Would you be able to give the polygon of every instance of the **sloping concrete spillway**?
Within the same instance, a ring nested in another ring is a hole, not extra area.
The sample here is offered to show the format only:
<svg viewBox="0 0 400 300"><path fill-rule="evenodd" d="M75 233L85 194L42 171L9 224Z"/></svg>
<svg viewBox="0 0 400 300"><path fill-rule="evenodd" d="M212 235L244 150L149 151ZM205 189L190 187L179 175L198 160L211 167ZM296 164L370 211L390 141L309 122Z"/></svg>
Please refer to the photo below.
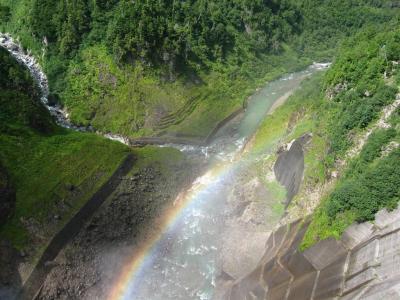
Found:
<svg viewBox="0 0 400 300"><path fill-rule="evenodd" d="M345 300L366 299L378 299L391 300L400 299L400 208L392 212L385 210L379 212L374 223L357 224L348 228L340 240L330 239L322 241L302 253L297 249L308 226L307 222L298 221L286 226L281 227L273 233L266 244L266 251L257 268L247 276L235 282L225 295L225 300L304 300L341 299Z"/></svg>

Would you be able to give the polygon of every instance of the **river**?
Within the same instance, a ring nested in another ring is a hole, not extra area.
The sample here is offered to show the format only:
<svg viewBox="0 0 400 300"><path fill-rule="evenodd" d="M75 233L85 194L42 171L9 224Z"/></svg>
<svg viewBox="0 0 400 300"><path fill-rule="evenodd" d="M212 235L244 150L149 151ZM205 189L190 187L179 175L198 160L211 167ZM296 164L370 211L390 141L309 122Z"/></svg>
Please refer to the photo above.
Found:
<svg viewBox="0 0 400 300"><path fill-rule="evenodd" d="M282 103L299 87L302 80L318 71L327 68L328 64L314 64L305 70L287 75L268 84L253 95L249 101L245 112L220 130L213 141L209 146L201 148L211 162L208 171L194 182L190 190L183 194L178 201L184 205L177 205L168 221L162 233L147 246L145 252L132 259L128 264L134 265L122 278L116 279L111 299L163 300L188 299L208 300L213 298L217 280L219 274L221 243L223 239L225 214L228 198L231 192L235 179L244 163L239 157L246 142L255 132L262 121L277 101ZM188 152L199 151L197 147L179 146L182 151Z"/></svg>
<svg viewBox="0 0 400 300"><path fill-rule="evenodd" d="M243 163L240 158L243 147L256 130L269 111L285 101L300 85L305 78L329 66L329 64L314 64L304 70L287 75L267 84L250 98L245 112L219 130L211 144L204 147L166 144L161 147L171 146L189 154L203 153L210 162L208 171L194 182L191 188L180 195L176 202L176 208L172 207L161 232L145 246L141 254L134 254L132 259L126 263L133 265L122 275L116 274L112 293L122 299L155 300L197 299L202 300L212 299L216 285L217 277L220 273L220 254L224 230L224 214L233 183ZM60 107L48 105L48 87L47 78L36 60L8 35L0 33L0 45L10 51L15 58L28 67L42 91L42 101L56 119L57 123L65 127L81 131L86 130L69 123L67 112ZM106 135L108 138L125 142L125 138L115 135Z"/></svg>

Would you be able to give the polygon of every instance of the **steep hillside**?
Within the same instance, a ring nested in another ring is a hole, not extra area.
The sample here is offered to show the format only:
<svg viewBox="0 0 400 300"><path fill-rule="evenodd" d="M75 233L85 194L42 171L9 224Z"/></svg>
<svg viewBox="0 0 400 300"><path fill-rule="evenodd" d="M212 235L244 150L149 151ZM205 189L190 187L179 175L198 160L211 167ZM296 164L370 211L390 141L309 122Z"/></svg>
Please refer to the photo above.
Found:
<svg viewBox="0 0 400 300"><path fill-rule="evenodd" d="M9 240L18 248L27 251L40 247L46 242L46 238L54 233L96 190L103 183L107 180L129 152L128 148L117 143L108 141L94 135L78 133L59 128L54 123L45 107L39 102L39 92L31 78L29 71L20 65L4 50L0 48L0 71L2 75L0 82L0 162L8 176L3 178L9 178L9 183L4 185L13 187L16 192L15 212L7 219L1 219L3 224L0 230L0 236Z"/></svg>
<svg viewBox="0 0 400 300"><path fill-rule="evenodd" d="M399 265L396 254L399 250L399 200L400 190L399 157L400 132L399 123L400 101L399 91L400 81L400 28L398 22L378 28L363 30L344 42L332 66L323 77L318 76L304 83L302 88L272 115L265 119L249 148L249 154L263 154L270 145L278 145L276 154L264 154L264 159L259 159L258 164L267 179L274 178L270 171L275 168L275 176L280 180L276 167L280 168L283 160L288 160L292 164L286 166L286 173L294 172L301 160L300 156L287 159L298 147L297 143L306 137L311 140L303 144L304 158L304 173L300 190L289 205L280 226L273 232L264 247L264 254L255 269L241 278L226 279L223 299L294 299L298 300L319 299L395 299L399 298L398 287ZM291 187L296 179L292 179Z"/></svg>
<svg viewBox="0 0 400 300"><path fill-rule="evenodd" d="M114 1L92 2L80 0L66 4L62 1L2 1L3 7L10 7L11 16L5 16L4 30L10 31L21 37L23 44L33 49L39 57L44 49L43 63L47 72L55 98L66 105L74 122L84 125L92 125L99 130L118 132L129 136L163 134L157 126L165 116L191 104L193 99L202 98L195 111L184 109L171 123L172 127L169 131L191 136L205 137L218 122L243 104L244 100L257 85L290 69L305 64L296 62L294 53L289 52L277 63L271 56L285 52L283 43L296 31L300 17L298 12L286 2L256 3L245 1L198 1L184 2L152 1L148 2ZM190 115L190 121L180 125Z"/></svg>
<svg viewBox="0 0 400 300"><path fill-rule="evenodd" d="M1 254L0 269L0 298L12 299L25 281L27 291L35 293L36 284L41 284L42 276L47 274L46 263L50 260L78 233L81 228L116 189L121 194L116 201L131 193L144 193L141 204L149 210L145 217L140 218L140 227L136 229L136 234L143 234L148 225L156 215L192 177L192 163L179 151L167 148L159 149L148 147L133 150L122 144L108 140L95 134L78 132L62 128L56 125L45 107L40 100L40 92L27 69L21 65L5 50L0 48L0 139L0 250ZM115 216L120 222L121 212L132 206L131 211L135 216L140 209L135 208L137 203L130 197L120 203L124 206ZM139 184L132 178L136 176L143 181ZM109 229L119 231L122 227L115 226ZM153 185L163 186L153 191ZM126 227L132 231L131 225L127 223Z"/></svg>
<svg viewBox="0 0 400 300"><path fill-rule="evenodd" d="M376 29L365 29L344 42L331 68L324 77L311 80L282 107L266 119L260 127L252 143L252 152L262 153L267 146L279 142L284 150L286 143L292 145L291 141L306 134L312 134L312 141L306 146L305 163L305 171L301 189L289 207L289 214L285 220L294 220L310 214L321 201L319 208L313 216L302 247L307 248L319 240L331 237L339 238L345 229L354 222L373 220L376 212L383 208L397 208L399 194L398 157L399 131L398 120L399 108L398 91L400 83L399 71L400 51L400 34L398 22ZM279 154L267 159L263 167L266 171L270 168ZM284 139L278 139L283 135Z"/></svg>
<svg viewBox="0 0 400 300"><path fill-rule="evenodd" d="M367 24L377 24L388 20L395 14L393 10L386 8L383 2L345 1L339 5L334 1L206 1L172 2L155 0L148 2L75 0L67 3L63 1L52 1L0 0L2 24L0 29L20 37L23 45L33 50L36 56L40 57L50 80L53 101L59 101L67 107L73 122L107 132L119 133L130 137L156 135L170 135L196 139L203 138L223 119L240 107L253 90L265 82L286 72L303 67L317 57L330 59L340 39Z"/></svg>
<svg viewBox="0 0 400 300"><path fill-rule="evenodd" d="M331 236L339 237L348 225L356 221L361 222L375 219L373 215L383 208L397 208L400 194L399 183L399 133L398 118L399 108L398 91L400 83L399 69L400 53L400 31L398 23L380 32L375 30L363 31L344 43L334 65L325 78L325 86L326 96L332 104L326 131L329 143L329 154L324 158L328 174L341 174L338 182L334 189L323 201L311 224L303 248L319 239Z"/></svg>
<svg viewBox="0 0 400 300"><path fill-rule="evenodd" d="M352 35L365 26L372 26L385 23L389 21L398 14L398 6L394 1L386 0L319 0L302 0L298 1L293 1L300 11L304 21L303 22L301 33L295 40L293 44L297 51L304 55L322 59L335 57L337 49L342 39Z"/></svg>

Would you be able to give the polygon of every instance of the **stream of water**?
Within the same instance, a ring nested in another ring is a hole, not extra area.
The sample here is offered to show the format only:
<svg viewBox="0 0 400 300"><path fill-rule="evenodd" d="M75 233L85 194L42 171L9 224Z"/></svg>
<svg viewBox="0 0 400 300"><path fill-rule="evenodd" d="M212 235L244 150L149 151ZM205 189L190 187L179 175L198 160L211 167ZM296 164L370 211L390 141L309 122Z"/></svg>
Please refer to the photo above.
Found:
<svg viewBox="0 0 400 300"><path fill-rule="evenodd" d="M49 94L49 88L48 79L42 68L35 57L29 51L25 51L18 40L14 40L10 34L0 32L0 47L5 49L19 62L26 66L35 80L41 92L41 101L46 107L54 118L57 124L63 127L83 132L89 131L93 131L93 129L89 127L78 126L70 122L68 111L57 104L50 105L48 100ZM125 144L129 144L128 139L122 136L109 133L101 134L108 139L118 141ZM98 134L102 133L97 132Z"/></svg>
<svg viewBox="0 0 400 300"><path fill-rule="evenodd" d="M219 270L219 252L221 244L224 221L223 213L238 169L242 165L238 157L246 142L254 133L275 102L282 102L295 90L299 87L302 80L320 70L327 68L330 64L313 64L305 70L293 73L267 84L253 95L249 101L245 113L223 127L217 134L213 142L208 147L199 147L180 145L169 145L188 153L201 152L211 160L211 167L205 175L199 178L185 195L183 201L187 204L179 211L160 237L149 249L144 261L132 277L128 278L122 291L122 298L126 299L149 300L175 300L180 299L187 300L194 299L205 300L212 299ZM5 48L20 62L26 65L37 82L42 92L42 101L61 126L82 131L86 129L75 126L69 121L67 112L58 106L49 106L47 98L49 93L47 78L34 57L24 51L18 42L14 41L10 35L0 33L0 46ZM126 142L125 138L115 135L105 135L111 139Z"/></svg>
<svg viewBox="0 0 400 300"><path fill-rule="evenodd" d="M149 249L144 261L127 282L118 284L125 285L121 294L121 299L152 300L173 300L180 299L185 300L194 299L205 300L212 299L215 291L217 277L220 272L220 252L224 229L224 214L229 196L236 178L243 163L240 159L240 153L248 138L252 136L275 102L284 100L295 90L299 87L302 80L320 70L327 68L330 64L314 64L305 70L290 74L268 84L253 95L244 114L228 124L219 131L211 145L202 148L203 153L207 154L211 162L211 166L205 175L197 179L183 201L188 204L178 214L162 235ZM183 151L198 151L198 148L181 146Z"/></svg>

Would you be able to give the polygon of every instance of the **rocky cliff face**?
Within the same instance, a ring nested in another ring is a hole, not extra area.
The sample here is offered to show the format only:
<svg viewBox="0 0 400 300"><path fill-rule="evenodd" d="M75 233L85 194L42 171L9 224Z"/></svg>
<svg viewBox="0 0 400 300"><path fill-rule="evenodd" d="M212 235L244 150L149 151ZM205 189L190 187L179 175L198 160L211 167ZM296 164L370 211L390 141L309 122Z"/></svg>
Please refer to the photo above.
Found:
<svg viewBox="0 0 400 300"><path fill-rule="evenodd" d="M375 223L356 224L348 228L340 240L330 239L322 241L302 253L297 249L308 226L307 222L298 221L286 226L281 227L272 234L265 246L265 253L255 270L248 275L232 284L223 298L231 300L256 299L280 300L285 299L292 300L321 299L400 299L400 261L399 257L400 247L400 208L392 212L383 209L377 214Z"/></svg>
<svg viewBox="0 0 400 300"><path fill-rule="evenodd" d="M303 136L282 147L279 151L279 155L277 160L274 166L275 175L280 184L281 184L286 188L287 192L287 199L286 205L288 205L296 194L298 193L302 180L304 169L304 152L303 148L310 140L312 136L309 133Z"/></svg>
<svg viewBox="0 0 400 300"><path fill-rule="evenodd" d="M228 202L228 208L225 224L226 229L222 243L220 259L221 263L221 275L217 283L217 288L213 299L218 300L223 299L224 290L232 284L258 267L259 262L265 252L265 244L270 238L273 231L283 214L274 210L274 203L280 200L263 184L259 174L252 173L253 165L246 170L242 170L242 175L234 185L232 194ZM273 167L268 167L271 176L278 181L287 191L286 199L281 199L288 205L298 191L303 178L304 166L304 154L306 146L312 137L309 133L281 147L278 152L278 158ZM245 240L245 243L237 242ZM246 299L240 297L236 299Z"/></svg>

